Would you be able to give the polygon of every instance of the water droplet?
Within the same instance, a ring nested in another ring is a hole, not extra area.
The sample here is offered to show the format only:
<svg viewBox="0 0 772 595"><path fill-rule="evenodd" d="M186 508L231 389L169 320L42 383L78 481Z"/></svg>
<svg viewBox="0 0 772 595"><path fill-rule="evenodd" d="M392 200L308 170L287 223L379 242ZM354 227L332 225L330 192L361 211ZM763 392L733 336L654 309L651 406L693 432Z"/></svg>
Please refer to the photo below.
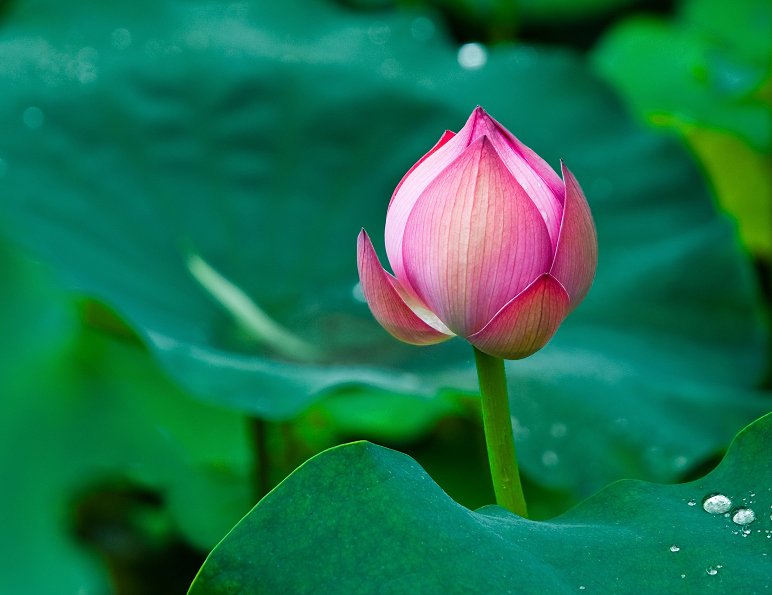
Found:
<svg viewBox="0 0 772 595"><path fill-rule="evenodd" d="M564 423L556 422L550 428L550 435L554 438L560 438L564 437L567 433L567 427Z"/></svg>
<svg viewBox="0 0 772 595"><path fill-rule="evenodd" d="M368 28L368 35L371 42L377 45L383 45L389 40L391 33L390 27L385 22L375 22Z"/></svg>
<svg viewBox="0 0 772 595"><path fill-rule="evenodd" d="M367 303L361 286L361 283L357 282L352 289L352 295L355 300L362 303Z"/></svg>
<svg viewBox="0 0 772 595"><path fill-rule="evenodd" d="M434 82L430 79L426 77L423 77L416 82L417 86L422 89L431 90L435 88Z"/></svg>
<svg viewBox="0 0 772 595"><path fill-rule="evenodd" d="M125 49L129 47L131 43L131 34L127 29L123 28L118 28L112 32L111 38L113 47L117 49L121 50Z"/></svg>
<svg viewBox="0 0 772 595"><path fill-rule="evenodd" d="M676 469L683 469L688 463L688 458L684 456L677 456L673 461L673 467Z"/></svg>
<svg viewBox="0 0 772 595"><path fill-rule="evenodd" d="M457 59L460 66L466 70L477 70L481 68L486 64L488 55L486 49L482 44L476 43L468 43L463 45L462 45L458 52Z"/></svg>
<svg viewBox="0 0 772 595"><path fill-rule="evenodd" d="M555 452L550 450L551 451L545 451L542 456L542 462L545 466L549 467L553 467L557 465L559 461L559 457Z"/></svg>
<svg viewBox="0 0 772 595"><path fill-rule="evenodd" d="M435 25L431 20L425 17L419 17L412 22L410 30L413 37L419 41L427 41L432 37L435 31Z"/></svg>
<svg viewBox="0 0 772 595"><path fill-rule="evenodd" d="M711 514L721 514L727 512L731 508L732 504L731 500L727 497L718 493L710 494L703 499L703 507L705 511Z"/></svg>
<svg viewBox="0 0 772 595"><path fill-rule="evenodd" d="M386 78L391 79L399 78L403 76L404 71L399 61L393 58L388 58L382 62L380 69L381 74Z"/></svg>
<svg viewBox="0 0 772 595"><path fill-rule="evenodd" d="M690 499L687 504L690 506L695 506L697 504L695 499Z"/></svg>
<svg viewBox="0 0 772 595"><path fill-rule="evenodd" d="M735 524L744 526L754 522L756 517L755 513L752 509L745 507L738 507L731 512L731 519Z"/></svg>
<svg viewBox="0 0 772 595"><path fill-rule="evenodd" d="M681 574L681 578L685 578L686 575L685 574Z"/></svg>
<svg viewBox="0 0 772 595"><path fill-rule="evenodd" d="M521 425L518 419L512 416L511 419L513 430L513 437L516 442L524 441L528 439L530 432L529 428Z"/></svg>
<svg viewBox="0 0 772 595"><path fill-rule="evenodd" d="M25 109L22 116L22 119L25 125L32 129L36 129L41 127L44 121L44 115L41 109L37 107L32 106Z"/></svg>
<svg viewBox="0 0 772 595"><path fill-rule="evenodd" d="M717 574L718 572L718 570L717 569L713 567L710 567L706 569L707 574L712 576Z"/></svg>
<svg viewBox="0 0 772 595"><path fill-rule="evenodd" d="M677 545L675 544L670 547L670 551L672 552L676 552L680 551L680 547Z"/></svg>

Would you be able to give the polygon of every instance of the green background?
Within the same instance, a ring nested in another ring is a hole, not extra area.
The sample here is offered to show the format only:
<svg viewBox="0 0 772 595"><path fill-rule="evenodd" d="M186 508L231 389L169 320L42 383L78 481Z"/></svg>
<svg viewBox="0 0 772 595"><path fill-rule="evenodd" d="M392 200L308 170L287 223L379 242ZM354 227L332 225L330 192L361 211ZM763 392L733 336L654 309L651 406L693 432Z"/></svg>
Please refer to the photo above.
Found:
<svg viewBox="0 0 772 595"><path fill-rule="evenodd" d="M728 16L718 0L660 3L529 1L515 6L505 2L246 2L66 3L16 0L4 4L0 26L0 195L3 285L0 354L0 464L8 487L2 491L0 590L16 593L184 593L203 557L253 505L263 489L274 486L309 457L342 442L365 439L409 453L452 498L471 510L492 503L471 348L460 338L423 349L398 343L376 324L356 290L355 237L365 226L385 263L382 233L389 197L402 175L447 129L458 130L478 103L557 169L562 158L583 185L597 223L600 251L597 278L588 297L541 353L506 365L517 451L533 518L550 519L620 478L674 483L706 474L739 430L770 410L767 311L770 250L770 12L766 3L748 1ZM267 341L264 325L233 305L223 281L202 278L190 259L200 258L281 328ZM484 65L463 67L468 42L484 42ZM264 449L254 455L255 428L264 434Z"/></svg>

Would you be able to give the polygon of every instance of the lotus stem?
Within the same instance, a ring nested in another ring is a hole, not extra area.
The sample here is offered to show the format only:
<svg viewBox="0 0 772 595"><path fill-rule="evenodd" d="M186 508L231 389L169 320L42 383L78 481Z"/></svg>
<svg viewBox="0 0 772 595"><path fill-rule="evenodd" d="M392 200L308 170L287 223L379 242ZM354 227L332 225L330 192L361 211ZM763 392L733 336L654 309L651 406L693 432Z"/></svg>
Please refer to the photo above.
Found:
<svg viewBox="0 0 772 595"><path fill-rule="evenodd" d="M497 504L524 518L528 518L527 510L516 459L513 431L508 399L504 363L503 359L486 354L473 346L481 394L483 421L491 473Z"/></svg>

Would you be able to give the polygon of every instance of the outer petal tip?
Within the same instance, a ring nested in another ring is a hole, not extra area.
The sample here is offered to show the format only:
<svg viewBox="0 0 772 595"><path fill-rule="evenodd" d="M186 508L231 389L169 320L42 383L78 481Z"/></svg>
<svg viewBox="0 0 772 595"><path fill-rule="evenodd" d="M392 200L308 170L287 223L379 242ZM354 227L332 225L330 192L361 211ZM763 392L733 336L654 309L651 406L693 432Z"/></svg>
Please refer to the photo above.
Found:
<svg viewBox="0 0 772 595"><path fill-rule="evenodd" d="M541 349L552 337L565 317L569 303L569 297L562 285L551 275L545 273L504 306L483 329L467 338L475 347L488 354L505 359L522 359Z"/></svg>
<svg viewBox="0 0 772 595"><path fill-rule="evenodd" d="M398 184L393 193L388 206L387 211L390 209L398 192L405 181L413 172L421 164L429 157L454 137L457 134L449 130L445 130L445 131L439 140L429 152L428 152L411 167Z"/></svg>
<svg viewBox="0 0 772 595"><path fill-rule="evenodd" d="M590 209L581 187L575 177L561 160L561 167L565 188L564 205L559 236L552 267L550 272L565 288L570 298L569 312L576 308L588 293L593 281L597 265L598 252L597 233Z"/></svg>
<svg viewBox="0 0 772 595"><path fill-rule="evenodd" d="M398 281L386 272L381 265L366 231L362 228L357 241L357 261L361 286L368 305L376 320L394 337L405 342L418 345L426 345L440 342L454 336L437 330L419 317L408 305L398 291Z"/></svg>

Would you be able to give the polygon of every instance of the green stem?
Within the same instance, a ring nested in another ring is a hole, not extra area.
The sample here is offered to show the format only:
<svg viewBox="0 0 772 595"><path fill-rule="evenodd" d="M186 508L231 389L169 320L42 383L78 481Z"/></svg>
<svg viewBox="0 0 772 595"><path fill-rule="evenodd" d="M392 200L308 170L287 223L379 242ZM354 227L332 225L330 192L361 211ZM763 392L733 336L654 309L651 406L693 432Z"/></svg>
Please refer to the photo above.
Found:
<svg viewBox="0 0 772 595"><path fill-rule="evenodd" d="M251 418L250 423L254 453L254 492L258 503L270 490L270 462L268 454L266 434L267 426L266 422L259 418Z"/></svg>
<svg viewBox="0 0 772 595"><path fill-rule="evenodd" d="M512 426L507 393L505 370L503 360L486 354L473 347L475 356L482 400L482 413L488 454L496 500L499 505L524 518L528 517L516 459Z"/></svg>

